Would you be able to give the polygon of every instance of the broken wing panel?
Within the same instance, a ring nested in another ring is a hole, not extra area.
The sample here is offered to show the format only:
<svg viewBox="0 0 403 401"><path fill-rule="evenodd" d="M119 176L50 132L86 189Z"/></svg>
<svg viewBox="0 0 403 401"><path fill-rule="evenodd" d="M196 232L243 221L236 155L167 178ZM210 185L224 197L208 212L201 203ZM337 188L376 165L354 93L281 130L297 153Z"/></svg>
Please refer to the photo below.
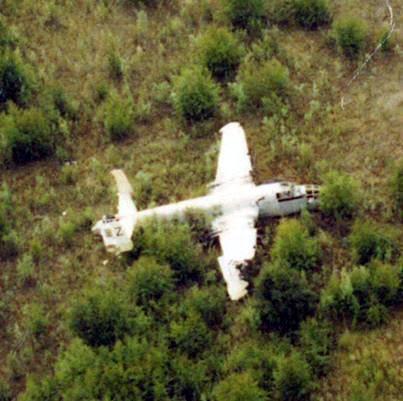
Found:
<svg viewBox="0 0 403 401"><path fill-rule="evenodd" d="M244 130L239 123L234 122L226 125L220 131L222 135L218 165L215 182L213 184L214 192L223 190L234 185L245 184L253 184L252 176L251 175L252 167L249 154Z"/></svg>
<svg viewBox="0 0 403 401"><path fill-rule="evenodd" d="M227 285L228 294L232 300L238 300L247 294L247 289L248 283L242 279L238 268L254 257L256 249L257 231L254 224L258 214L258 208L253 206L232 214L219 217L213 224L218 233L221 247L223 255L218 260L222 274Z"/></svg>
<svg viewBox="0 0 403 401"><path fill-rule="evenodd" d="M123 229L125 234L130 238L133 232L136 220L136 216L137 210L134 203L132 199L132 194L133 192L132 187L123 171L114 169L111 173L115 179L117 187L118 193L118 215L120 223Z"/></svg>

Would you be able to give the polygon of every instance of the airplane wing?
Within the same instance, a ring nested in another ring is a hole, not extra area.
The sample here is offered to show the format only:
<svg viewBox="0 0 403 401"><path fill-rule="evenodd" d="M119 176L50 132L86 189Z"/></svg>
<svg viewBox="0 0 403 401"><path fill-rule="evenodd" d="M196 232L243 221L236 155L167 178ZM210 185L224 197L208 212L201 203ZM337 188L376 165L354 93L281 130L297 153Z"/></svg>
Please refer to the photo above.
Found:
<svg viewBox="0 0 403 401"><path fill-rule="evenodd" d="M116 183L118 192L118 216L124 231L126 235L130 238L133 232L135 224L135 218L137 210L133 201L132 196L133 192L132 187L123 171L116 169L111 171Z"/></svg>
<svg viewBox="0 0 403 401"><path fill-rule="evenodd" d="M222 251L222 256L218 258L219 265L225 281L227 285L227 290L231 300L238 300L247 294L246 290L248 283L242 279L238 268L254 257L257 238L257 231L254 225L258 214L258 209L257 205L252 205L241 210L225 215L218 217L213 223L213 227L218 233L220 243Z"/></svg>
<svg viewBox="0 0 403 401"><path fill-rule="evenodd" d="M212 192L225 191L234 187L239 187L239 185L254 185L251 174L252 168L244 130L239 123L234 122L226 125L219 131L222 135L216 178L212 186Z"/></svg>

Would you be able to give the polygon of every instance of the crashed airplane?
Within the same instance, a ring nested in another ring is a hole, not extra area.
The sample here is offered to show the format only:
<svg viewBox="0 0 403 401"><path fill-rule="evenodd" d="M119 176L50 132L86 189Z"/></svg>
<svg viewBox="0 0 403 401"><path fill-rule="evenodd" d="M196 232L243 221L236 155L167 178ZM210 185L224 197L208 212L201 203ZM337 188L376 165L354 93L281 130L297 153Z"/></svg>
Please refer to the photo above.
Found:
<svg viewBox="0 0 403 401"><path fill-rule="evenodd" d="M252 168L244 130L238 122L226 124L220 131L222 137L216 177L209 192L206 196L196 198L141 211L137 210L132 198L132 187L121 169L111 171L117 183L119 201L117 215L105 217L94 225L93 232L101 235L107 251L117 254L129 251L133 248L132 236L135 225L140 224L148 218L153 217L166 219L183 216L190 209L199 209L215 216L212 225L213 232L219 237L222 253L218 261L231 300L238 300L247 294L248 282L242 279L239 268L243 266L255 256L257 237L255 222L259 216L284 216L298 212L305 208L316 208L319 197L319 187L315 185L298 185L293 183L278 181L255 185L252 179Z"/></svg>

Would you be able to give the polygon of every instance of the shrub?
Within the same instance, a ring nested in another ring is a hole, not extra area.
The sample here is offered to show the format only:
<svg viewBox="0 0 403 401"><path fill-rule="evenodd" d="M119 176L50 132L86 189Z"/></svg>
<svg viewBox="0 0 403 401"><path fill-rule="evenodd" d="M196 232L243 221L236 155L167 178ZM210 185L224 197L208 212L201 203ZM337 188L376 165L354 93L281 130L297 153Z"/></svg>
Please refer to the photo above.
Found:
<svg viewBox="0 0 403 401"><path fill-rule="evenodd" d="M253 30L259 27L264 17L265 11L265 0L221 0L221 2L224 12L234 27L239 28L246 29L249 31Z"/></svg>
<svg viewBox="0 0 403 401"><path fill-rule="evenodd" d="M238 79L238 84L242 93L238 97L238 103L241 108L251 109L260 108L276 99L284 98L289 79L287 68L278 61L274 59L262 63L248 62L241 67L240 73Z"/></svg>
<svg viewBox="0 0 403 401"><path fill-rule="evenodd" d="M301 324L300 333L300 337L301 351L315 374L320 376L326 373L329 367L330 361L330 353L334 345L334 340L331 327L329 323L324 321L321 321L311 318Z"/></svg>
<svg viewBox="0 0 403 401"><path fill-rule="evenodd" d="M274 380L277 396L280 401L301 401L309 399L314 386L312 374L309 366L300 353L295 351L286 357L280 357L279 359L277 368L274 373Z"/></svg>
<svg viewBox="0 0 403 401"><path fill-rule="evenodd" d="M307 29L315 29L322 25L329 23L331 18L329 9L329 5L328 0L295 0L295 17L297 22L302 26Z"/></svg>
<svg viewBox="0 0 403 401"><path fill-rule="evenodd" d="M332 171L325 176L320 195L320 206L322 211L326 214L335 218L340 219L353 216L354 215L359 206L360 198L359 187L355 180L349 176L335 171Z"/></svg>
<svg viewBox="0 0 403 401"><path fill-rule="evenodd" d="M400 273L398 269L388 265L382 265L374 264L368 268L363 266L354 268L351 272L342 271L340 276L334 275L331 278L326 288L322 291L321 298L321 307L325 314L334 320L340 319L351 321L354 325L358 323L363 323L372 327L377 324L382 323L386 318L387 310L383 307L399 302Z"/></svg>
<svg viewBox="0 0 403 401"><path fill-rule="evenodd" d="M390 182L391 192L397 214L403 220L403 158L397 165L394 171Z"/></svg>
<svg viewBox="0 0 403 401"><path fill-rule="evenodd" d="M55 140L51 122L47 116L39 109L35 108L24 110L13 109L10 115L4 116L0 124L2 126L3 132L7 145L9 156L15 164L23 164L44 158L51 155L55 148Z"/></svg>
<svg viewBox="0 0 403 401"><path fill-rule="evenodd" d="M0 106L8 101L12 101L20 106L26 105L28 101L29 101L35 86L35 82L33 73L31 67L24 63L18 53L7 52L0 55Z"/></svg>
<svg viewBox="0 0 403 401"><path fill-rule="evenodd" d="M160 264L168 263L173 270L176 283L183 284L189 281L201 281L203 274L203 260L202 251L200 245L193 242L192 237L191 229L186 223L182 223L163 221L159 221L152 219L137 232L137 236L135 240L140 251L145 255L150 255L155 257Z"/></svg>
<svg viewBox="0 0 403 401"><path fill-rule="evenodd" d="M25 319L28 331L30 335L35 337L39 337L44 334L45 334L48 329L49 324L49 320L43 309L42 305L35 303L29 304L24 306L23 312Z"/></svg>
<svg viewBox="0 0 403 401"><path fill-rule="evenodd" d="M390 261L397 255L398 249L397 245L393 238L393 235L370 221L356 221L349 239L352 249L354 261L358 264L367 264L374 258L384 261Z"/></svg>
<svg viewBox="0 0 403 401"><path fill-rule="evenodd" d="M228 357L224 366L226 372L235 372L239 373L244 372L249 372L257 382L259 386L268 392L271 392L273 387L273 376L276 365L276 359L273 354L273 350L267 347L253 341L252 339L235 348Z"/></svg>
<svg viewBox="0 0 403 401"><path fill-rule="evenodd" d="M55 401L57 398L57 384L55 379L46 377L39 382L31 377L28 377L26 388L25 392L21 395L21 401Z"/></svg>
<svg viewBox="0 0 403 401"><path fill-rule="evenodd" d="M111 289L99 287L90 289L79 299L74 302L69 313L69 326L73 333L83 339L88 345L96 347L104 345L111 346L119 339L121 339L129 330L129 312L125 300Z"/></svg>
<svg viewBox="0 0 403 401"><path fill-rule="evenodd" d="M212 336L207 326L202 319L197 313L191 314L183 320L171 323L170 328L170 337L172 345L180 352L181 352L192 358L198 357L202 352L210 347L212 343Z"/></svg>
<svg viewBox="0 0 403 401"><path fill-rule="evenodd" d="M316 301L316 294L310 290L304 274L298 271L275 265L268 265L264 266L258 278L256 289L256 295L261 318L261 326L263 330L275 330L283 333L287 333L298 329L300 322L310 315L314 310Z"/></svg>
<svg viewBox="0 0 403 401"><path fill-rule="evenodd" d="M10 391L10 386L0 378L0 401L10 401L12 400L11 389Z"/></svg>
<svg viewBox="0 0 403 401"><path fill-rule="evenodd" d="M240 63L242 52L240 45L236 37L228 29L212 27L203 35L198 39L198 48L200 55L201 63L210 71L214 78L221 80L227 80L233 78Z"/></svg>
<svg viewBox="0 0 403 401"><path fill-rule="evenodd" d="M116 51L117 50L112 50L109 52L108 59L108 68L109 74L111 78L118 81L122 79L124 76L124 71L123 62L120 56Z"/></svg>
<svg viewBox="0 0 403 401"><path fill-rule="evenodd" d="M258 385L251 374L247 372L241 373L234 373L225 378L214 387L213 392L213 399L216 401L263 401L267 399L265 393Z"/></svg>
<svg viewBox="0 0 403 401"><path fill-rule="evenodd" d="M269 2L267 2L268 16L269 22L273 24L280 24L285 25L290 24L294 21L295 17L295 0L272 0Z"/></svg>
<svg viewBox="0 0 403 401"><path fill-rule="evenodd" d="M76 119L78 115L78 105L64 89L60 86L55 86L48 89L46 95L48 96L49 100L54 108L59 112L62 117L72 119Z"/></svg>
<svg viewBox="0 0 403 401"><path fill-rule="evenodd" d="M185 313L198 313L203 319L206 324L211 327L219 325L224 318L226 305L226 295L225 290L221 287L214 287L200 288L195 286L190 289L186 295L186 297L183 302L183 309Z"/></svg>
<svg viewBox="0 0 403 401"><path fill-rule="evenodd" d="M334 34L338 47L343 51L344 55L352 59L357 58L361 53L364 49L366 42L368 34L368 29L364 21L354 17L346 17L335 22L334 27Z"/></svg>
<svg viewBox="0 0 403 401"><path fill-rule="evenodd" d="M151 306L155 303L159 303L163 297L173 291L174 286L173 277L173 273L171 269L168 265L160 265L154 258L144 256L137 261L128 272L128 282L129 292L132 298L140 305L147 307Z"/></svg>
<svg viewBox="0 0 403 401"><path fill-rule="evenodd" d="M170 365L171 369L171 375L169 388L170 394L172 400L197 401L202 399L202 393L205 387L207 379L206 364L202 361L195 361L182 355L178 355L172 360Z"/></svg>
<svg viewBox="0 0 403 401"><path fill-rule="evenodd" d="M134 120L134 108L131 96L126 96L126 98L113 91L109 96L105 105L104 114L104 119L103 121L105 129L109 137L113 141L117 141L123 139L131 134L132 132Z"/></svg>
<svg viewBox="0 0 403 401"><path fill-rule="evenodd" d="M294 268L300 270L311 270L316 266L319 256L319 249L317 241L309 236L307 229L298 221L294 219L290 219L288 220L282 220L277 229L277 232L272 250L272 255L274 262L286 268Z"/></svg>
<svg viewBox="0 0 403 401"><path fill-rule="evenodd" d="M180 76L177 78L174 89L175 93L173 97L176 110L180 116L189 122L198 122L212 118L218 112L219 104L219 91L218 87L213 81L209 73L200 67L191 67L183 70Z"/></svg>
<svg viewBox="0 0 403 401"><path fill-rule="evenodd" d="M34 279L35 275L35 267L32 256L28 253L27 253L22 256L22 257L18 262L16 269L18 283L21 285L24 285L30 282Z"/></svg>

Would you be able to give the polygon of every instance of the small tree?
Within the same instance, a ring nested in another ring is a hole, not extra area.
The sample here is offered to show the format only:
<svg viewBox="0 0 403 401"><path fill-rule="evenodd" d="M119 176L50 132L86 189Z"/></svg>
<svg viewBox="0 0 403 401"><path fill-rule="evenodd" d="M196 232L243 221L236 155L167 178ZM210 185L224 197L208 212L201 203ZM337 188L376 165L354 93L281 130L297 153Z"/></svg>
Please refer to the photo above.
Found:
<svg viewBox="0 0 403 401"><path fill-rule="evenodd" d="M355 214L358 208L360 200L360 194L358 185L354 179L347 175L334 171L332 171L325 176L320 195L320 206L322 211L326 214L335 218L340 219L350 217Z"/></svg>
<svg viewBox="0 0 403 401"><path fill-rule="evenodd" d="M54 128L49 118L39 109L35 108L24 110L12 109L11 114L3 118L1 123L9 152L12 161L17 164L23 164L50 156L54 151L55 147Z"/></svg>
<svg viewBox="0 0 403 401"><path fill-rule="evenodd" d="M258 302L257 308L260 312L261 320L261 326L263 330L275 330L284 333L288 333L298 329L300 322L314 312L316 300L316 296L314 292L310 290L304 274L295 270L284 267L277 264L273 265L268 265L264 266L258 278L256 289L256 295Z"/></svg>
<svg viewBox="0 0 403 401"><path fill-rule="evenodd" d="M219 88L213 81L210 75L204 68L194 66L190 68L184 69L181 74L176 80L175 84L174 103L177 113L188 122L198 122L212 118L218 112L219 104Z"/></svg>
<svg viewBox="0 0 403 401"><path fill-rule="evenodd" d="M105 106L103 123L106 131L111 140L115 141L123 139L132 133L134 120L134 109L132 97L130 96L123 97L116 92L111 92Z"/></svg>
<svg viewBox="0 0 403 401"><path fill-rule="evenodd" d="M235 372L239 373L244 372L249 372L257 382L259 386L269 393L273 390L273 376L277 361L273 353L273 349L252 340L247 340L246 342L236 347L227 358L224 365L225 372Z"/></svg>
<svg viewBox="0 0 403 401"><path fill-rule="evenodd" d="M0 106L8 101L12 101L16 104L20 106L26 105L30 98L35 87L35 79L31 67L24 63L18 53L6 52L0 55Z"/></svg>
<svg viewBox="0 0 403 401"><path fill-rule="evenodd" d="M349 237L349 241L352 249L354 261L358 264L367 264L374 258L384 261L390 261L398 254L398 246L394 239L392 234L379 227L375 223L368 221L356 221L353 227L352 233Z"/></svg>
<svg viewBox="0 0 403 401"><path fill-rule="evenodd" d="M247 372L241 373L234 373L225 378L214 387L213 392L213 399L216 401L264 401L267 399L265 393L258 385L251 374Z"/></svg>
<svg viewBox="0 0 403 401"><path fill-rule="evenodd" d="M238 77L237 84L239 87L237 96L238 98L239 107L249 109L261 108L274 100L284 98L289 80L288 69L275 59L259 63L249 61L242 66Z"/></svg>
<svg viewBox="0 0 403 401"><path fill-rule="evenodd" d="M331 18L328 0L295 0L294 6L295 8L295 17L297 22L303 27L307 29L315 29L322 25L328 24Z"/></svg>
<svg viewBox="0 0 403 401"><path fill-rule="evenodd" d="M366 42L368 34L368 29L364 21L355 17L346 17L336 21L333 28L336 41L337 44L342 51L346 57L353 59L357 58L361 53L364 49Z"/></svg>
<svg viewBox="0 0 403 401"><path fill-rule="evenodd" d="M320 376L326 373L329 367L330 361L330 353L334 345L334 340L331 327L329 323L325 321L322 321L311 318L301 324L300 333L300 338L301 350L307 361L315 374Z"/></svg>
<svg viewBox="0 0 403 401"><path fill-rule="evenodd" d="M319 258L319 249L317 241L309 236L307 229L296 219L291 219L287 220L282 220L277 229L277 232L272 250L272 255L274 262L287 268L295 268L299 270L304 270L308 271L313 269L316 265Z"/></svg>
<svg viewBox="0 0 403 401"><path fill-rule="evenodd" d="M301 401L309 399L314 386L311 370L308 364L299 352L294 351L288 357L280 357L279 359L277 368L274 373L274 379L277 396L280 401Z"/></svg>
<svg viewBox="0 0 403 401"><path fill-rule="evenodd" d="M69 318L69 325L73 333L83 339L88 345L96 347L104 345L108 346L112 346L117 340L122 338L129 330L129 318L127 304L116 292L111 289L100 287L96 287L89 290L79 299L74 302L70 311Z"/></svg>
<svg viewBox="0 0 403 401"><path fill-rule="evenodd" d="M183 302L183 310L185 314L198 313L209 327L215 327L221 323L225 317L226 301L227 297L225 291L222 287L211 287L201 288L194 286L188 292Z"/></svg>
<svg viewBox="0 0 403 401"><path fill-rule="evenodd" d="M197 313L192 313L183 320L171 323L170 330L170 339L173 346L179 351L187 355L188 357L193 358L198 357L202 352L210 347L212 343L212 336L207 326L202 319Z"/></svg>
<svg viewBox="0 0 403 401"><path fill-rule="evenodd" d="M232 32L225 28L212 27L203 34L198 40L198 48L200 55L202 64L210 71L214 78L221 80L227 80L233 78L240 63L242 52L240 45L237 39Z"/></svg>
<svg viewBox="0 0 403 401"><path fill-rule="evenodd" d="M189 282L199 281L203 276L203 257L200 245L192 241L192 233L190 227L185 223L151 220L147 224L143 225L137 233L135 242L139 248L138 252L142 252L145 255L150 255L156 258L159 263L168 263L172 269L176 283L181 284Z"/></svg>
<svg viewBox="0 0 403 401"><path fill-rule="evenodd" d="M259 27L264 17L265 13L265 0L221 0L222 6L226 15L234 27L244 29L251 31Z"/></svg>
<svg viewBox="0 0 403 401"><path fill-rule="evenodd" d="M403 158L397 165L394 169L392 177L390 181L390 185L392 198L394 202L394 207L400 219L403 219Z"/></svg>
<svg viewBox="0 0 403 401"><path fill-rule="evenodd" d="M134 264L128 273L128 282L129 292L132 298L140 305L147 307L158 304L163 297L173 291L174 285L172 269L167 265L160 265L154 258L143 256L136 262Z"/></svg>

